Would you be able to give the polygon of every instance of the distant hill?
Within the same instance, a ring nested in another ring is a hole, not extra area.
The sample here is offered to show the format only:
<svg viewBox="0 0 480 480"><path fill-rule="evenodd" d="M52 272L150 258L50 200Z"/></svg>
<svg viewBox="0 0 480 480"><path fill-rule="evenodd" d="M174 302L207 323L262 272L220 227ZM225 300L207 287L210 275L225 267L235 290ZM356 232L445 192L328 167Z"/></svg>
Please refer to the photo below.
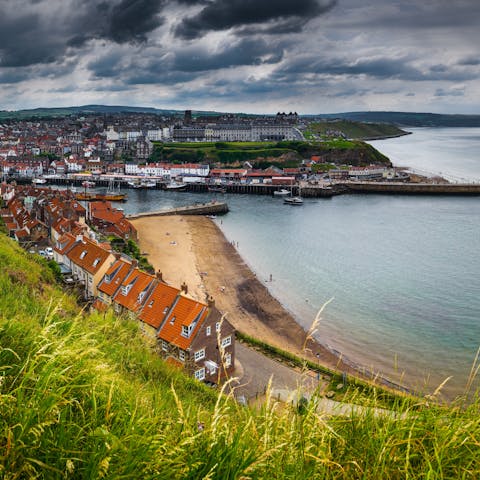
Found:
<svg viewBox="0 0 480 480"><path fill-rule="evenodd" d="M400 126L453 127L480 127L480 115L467 115L445 114L377 111L369 111L365 112L349 112L328 114L300 115L304 118L315 118L319 120L338 119L345 119L360 122L394 124ZM184 110L168 109L160 109L152 107L114 105L100 105L94 104L90 105L52 108L38 108L14 111L0 110L0 119L23 119L37 117L50 118L82 114L142 113L161 115L183 115ZM226 112L192 110L192 116L220 115ZM261 115L238 113L234 114L248 116L253 118Z"/></svg>
<svg viewBox="0 0 480 480"><path fill-rule="evenodd" d="M330 137L340 133L351 139L370 140L382 138L398 137L409 133L392 124L382 123L369 123L354 121L346 119L339 119L335 118L324 121L313 122L309 124L305 135L307 138L324 137Z"/></svg>
<svg viewBox="0 0 480 480"><path fill-rule="evenodd" d="M82 114L105 114L128 113L143 113L159 115L183 115L185 110L165 109L159 109L151 107L111 105L85 105L81 106L45 108L41 108L12 111L0 111L0 119L20 119L36 117L41 118L51 117L50 118ZM207 111L193 111L193 115L207 115L218 114L217 112Z"/></svg>
<svg viewBox="0 0 480 480"><path fill-rule="evenodd" d="M335 118L363 122L367 122L388 123L400 126L423 127L480 127L480 115L468 115L446 114L398 112L380 111L369 111L367 112L350 112L330 114L320 114L314 116L323 119L331 119Z"/></svg>

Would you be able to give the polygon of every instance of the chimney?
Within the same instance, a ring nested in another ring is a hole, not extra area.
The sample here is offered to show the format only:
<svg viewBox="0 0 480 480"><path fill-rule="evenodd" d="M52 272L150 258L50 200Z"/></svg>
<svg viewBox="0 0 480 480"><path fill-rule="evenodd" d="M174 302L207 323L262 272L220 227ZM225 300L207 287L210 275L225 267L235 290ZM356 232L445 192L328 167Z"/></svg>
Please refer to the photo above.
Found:
<svg viewBox="0 0 480 480"><path fill-rule="evenodd" d="M116 260L119 260L121 258L121 254L118 252L114 252L114 256Z"/></svg>
<svg viewBox="0 0 480 480"><path fill-rule="evenodd" d="M209 308L213 308L215 306L215 302L214 297L210 295L207 300L207 303Z"/></svg>
<svg viewBox="0 0 480 480"><path fill-rule="evenodd" d="M186 294L188 294L188 286L184 281L181 286L181 291L182 291Z"/></svg>
<svg viewBox="0 0 480 480"><path fill-rule="evenodd" d="M132 261L132 266L133 268L137 268L138 266L138 260L134 259Z"/></svg>
<svg viewBox="0 0 480 480"><path fill-rule="evenodd" d="M156 273L156 278L161 282L163 282L163 275L161 271L162 270L158 270Z"/></svg>

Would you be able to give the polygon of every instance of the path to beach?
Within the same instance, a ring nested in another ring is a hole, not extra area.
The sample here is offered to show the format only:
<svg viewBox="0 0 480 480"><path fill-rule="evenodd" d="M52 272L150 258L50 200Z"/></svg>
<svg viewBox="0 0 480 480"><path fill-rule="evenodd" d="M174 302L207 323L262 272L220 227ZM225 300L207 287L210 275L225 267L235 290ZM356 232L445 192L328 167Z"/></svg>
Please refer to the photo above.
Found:
<svg viewBox="0 0 480 480"><path fill-rule="evenodd" d="M138 231L140 249L147 254L151 264L162 271L165 281L178 287L185 281L189 288L189 294L201 301L205 301L207 294L213 296L220 311L226 313L229 320L239 331L299 355L303 355L327 367L358 375L351 367L345 364L336 356L317 342L308 341L306 351L304 348L306 333L291 315L257 278L213 221L204 217L171 216L131 220Z"/></svg>

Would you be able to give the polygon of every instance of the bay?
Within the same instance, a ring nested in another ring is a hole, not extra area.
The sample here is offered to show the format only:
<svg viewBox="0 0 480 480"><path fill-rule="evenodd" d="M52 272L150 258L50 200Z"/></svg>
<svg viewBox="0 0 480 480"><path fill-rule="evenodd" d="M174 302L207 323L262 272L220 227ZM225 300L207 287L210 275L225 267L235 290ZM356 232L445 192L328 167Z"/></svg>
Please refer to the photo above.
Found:
<svg viewBox="0 0 480 480"><path fill-rule="evenodd" d="M215 220L229 240L235 242L240 253L257 275L305 328L309 327L319 308L331 298L316 334L320 341L343 355L347 360L421 392L431 392L447 378L451 377L443 390L448 399L463 393L480 340L480 216L479 199L467 197L429 197L362 195L347 195L326 199L306 199L302 207L285 206L280 198L229 194L222 196L229 203L230 213ZM206 201L212 198L211 194L130 190L125 212L132 213ZM453 136L462 134L455 128L451 136L434 129L420 129L412 135L386 141L396 143L414 139L416 150L442 138L449 144ZM451 176L456 176L464 167L457 165L469 155L471 144L466 140L459 145L458 157ZM437 166L434 161L442 152L424 152L430 160L420 165L409 158L412 167L434 172ZM441 159L441 171L449 173L447 160ZM475 144L474 132L469 131L467 137ZM401 157L393 162L407 164ZM460 150L461 145L467 147L463 156Z"/></svg>

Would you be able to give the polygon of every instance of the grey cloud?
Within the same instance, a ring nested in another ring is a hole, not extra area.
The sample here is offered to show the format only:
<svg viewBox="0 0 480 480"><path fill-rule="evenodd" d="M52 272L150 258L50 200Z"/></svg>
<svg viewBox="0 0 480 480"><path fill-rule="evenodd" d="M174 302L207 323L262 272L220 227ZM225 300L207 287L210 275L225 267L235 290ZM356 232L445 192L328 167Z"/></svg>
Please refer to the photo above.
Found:
<svg viewBox="0 0 480 480"><path fill-rule="evenodd" d="M186 39L193 39L201 36L209 31L215 31L226 30L231 28L252 25L266 24L268 28L261 31L269 34L269 27L273 33L291 32L288 26L290 22L294 22L296 30L313 18L329 10L336 2L332 0L298 0L294 3L290 0L279 0L272 2L253 0L213 0L204 7L197 15L183 19L174 32L177 36ZM275 31L275 22L280 22L281 28Z"/></svg>
<svg viewBox="0 0 480 480"><path fill-rule="evenodd" d="M455 88L448 90L446 90L442 88L437 88L434 95L436 97L448 97L452 96L453 97L459 97L464 96L465 92L464 93L464 88Z"/></svg>
<svg viewBox="0 0 480 480"><path fill-rule="evenodd" d="M69 54L69 49L82 47L87 41L94 39L103 39L118 43L145 42L149 33L162 25L163 19L159 16L165 0L118 0L111 2L96 0L86 0L80 3L72 0L66 0L60 5L48 0L37 0L30 9L24 0L17 0L14 6L6 0L0 0L2 15L0 19L0 66L25 66L43 63L50 63L60 60Z"/></svg>

